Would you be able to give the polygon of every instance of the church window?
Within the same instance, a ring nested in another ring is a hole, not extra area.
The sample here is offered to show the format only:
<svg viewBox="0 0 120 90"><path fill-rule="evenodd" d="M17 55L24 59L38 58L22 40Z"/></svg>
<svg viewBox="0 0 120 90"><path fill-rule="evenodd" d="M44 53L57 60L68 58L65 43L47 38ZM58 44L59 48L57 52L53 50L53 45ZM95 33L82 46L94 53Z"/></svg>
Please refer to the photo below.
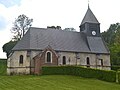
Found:
<svg viewBox="0 0 120 90"><path fill-rule="evenodd" d="M87 64L87 67L90 67L90 61L88 56L86 60Z"/></svg>
<svg viewBox="0 0 120 90"><path fill-rule="evenodd" d="M19 59L19 63L22 64L23 64L23 55L20 55Z"/></svg>
<svg viewBox="0 0 120 90"><path fill-rule="evenodd" d="M63 56L63 65L67 64L66 63L66 58L67 57Z"/></svg>
<svg viewBox="0 0 120 90"><path fill-rule="evenodd" d="M103 66L103 59L99 59L101 60L101 66Z"/></svg>
<svg viewBox="0 0 120 90"><path fill-rule="evenodd" d="M49 50L46 54L46 61L47 63L51 63L52 61L52 55L50 51Z"/></svg>

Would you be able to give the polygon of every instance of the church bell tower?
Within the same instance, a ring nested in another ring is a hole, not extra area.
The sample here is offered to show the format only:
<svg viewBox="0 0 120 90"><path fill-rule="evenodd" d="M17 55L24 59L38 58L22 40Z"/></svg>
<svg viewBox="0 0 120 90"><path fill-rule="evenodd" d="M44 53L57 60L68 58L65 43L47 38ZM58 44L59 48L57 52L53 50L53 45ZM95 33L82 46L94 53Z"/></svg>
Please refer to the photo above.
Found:
<svg viewBox="0 0 120 90"><path fill-rule="evenodd" d="M95 16L91 10L88 4L88 9L82 21L80 26L78 27L80 27L80 31L85 33L87 36L98 37L100 36L100 24Z"/></svg>

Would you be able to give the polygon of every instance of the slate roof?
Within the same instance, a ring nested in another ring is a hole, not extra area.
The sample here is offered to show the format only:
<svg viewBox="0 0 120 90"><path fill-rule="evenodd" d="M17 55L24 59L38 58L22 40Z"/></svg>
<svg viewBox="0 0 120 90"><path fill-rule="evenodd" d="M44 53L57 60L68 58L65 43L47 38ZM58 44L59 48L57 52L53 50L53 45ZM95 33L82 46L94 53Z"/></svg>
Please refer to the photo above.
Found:
<svg viewBox="0 0 120 90"><path fill-rule="evenodd" d="M99 24L98 20L97 19L89 7L88 5L88 9L81 23L81 25L87 22L90 23L95 23Z"/></svg>
<svg viewBox="0 0 120 90"><path fill-rule="evenodd" d="M106 46L104 42L101 37L87 37L88 45L90 49L91 53L92 52L98 53L99 50L99 53L104 53L102 52L106 53L110 52L109 51Z"/></svg>
<svg viewBox="0 0 120 90"><path fill-rule="evenodd" d="M68 31L58 30L47 28L48 29L40 28L31 27L25 35L15 46L12 50L14 51L15 50L41 50L45 49L49 44L52 48L53 49L57 51L62 51L79 52L96 53L109 53L109 52L106 47L101 37L87 37L84 33L80 32L76 32Z"/></svg>

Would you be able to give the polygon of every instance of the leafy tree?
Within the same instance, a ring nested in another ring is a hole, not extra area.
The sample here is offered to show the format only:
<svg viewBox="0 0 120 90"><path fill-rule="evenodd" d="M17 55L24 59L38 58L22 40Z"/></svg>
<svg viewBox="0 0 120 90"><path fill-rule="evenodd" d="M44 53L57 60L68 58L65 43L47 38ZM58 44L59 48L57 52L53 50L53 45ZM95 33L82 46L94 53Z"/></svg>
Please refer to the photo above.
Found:
<svg viewBox="0 0 120 90"><path fill-rule="evenodd" d="M117 30L115 35L115 39L114 42L120 45L120 25Z"/></svg>
<svg viewBox="0 0 120 90"><path fill-rule="evenodd" d="M115 23L117 24L111 24L108 30L103 32L102 35L104 39L107 44L112 45L114 43L116 36L116 35L118 32L120 28L120 23Z"/></svg>
<svg viewBox="0 0 120 90"><path fill-rule="evenodd" d="M120 65L120 23L119 26L116 31L114 40L114 44L110 46L112 47L110 48L111 50L110 49L111 53L111 59L113 63L113 65Z"/></svg>
<svg viewBox="0 0 120 90"><path fill-rule="evenodd" d="M111 63L113 65L120 65L120 44L115 43L115 44L110 47L110 51Z"/></svg>
<svg viewBox="0 0 120 90"><path fill-rule="evenodd" d="M14 23L13 24L13 28L12 26L11 32L14 34L13 39L16 40L16 41L21 39L25 34L29 28L29 26L30 28L32 24L31 24L33 21L33 19L29 19L26 15L22 14L23 15L19 15L17 19L16 18Z"/></svg>
<svg viewBox="0 0 120 90"><path fill-rule="evenodd" d="M61 27L62 26L47 26L47 28L55 29L62 30Z"/></svg>
<svg viewBox="0 0 120 90"><path fill-rule="evenodd" d="M9 41L8 43L4 44L2 48L3 50L3 52L5 52L7 57L8 59L8 57L11 52L12 48L16 45L17 41Z"/></svg>
<svg viewBox="0 0 120 90"><path fill-rule="evenodd" d="M109 48L110 52L111 62L112 65L120 65L120 23L115 23L117 24L111 24L109 29L107 31L102 33L102 35Z"/></svg>
<svg viewBox="0 0 120 90"><path fill-rule="evenodd" d="M62 30L69 31L77 31L73 28L66 28Z"/></svg>
<svg viewBox="0 0 120 90"><path fill-rule="evenodd" d="M17 19L16 18L14 24L13 22L13 26L11 30L11 31L14 35L13 38L14 39L4 44L2 48L3 50L3 52L5 52L7 57L8 59L8 57L11 52L12 48L16 45L17 41L21 40L21 39L25 34L29 28L29 26L30 28L32 24L31 24L33 21L33 19L29 19L26 15L22 14L23 15L19 15Z"/></svg>
<svg viewBox="0 0 120 90"><path fill-rule="evenodd" d="M61 27L62 26L56 26L56 29L62 30Z"/></svg>
<svg viewBox="0 0 120 90"><path fill-rule="evenodd" d="M62 30L62 28L60 27L62 26L47 26L47 28L56 29L54 30L58 29L56 30ZM67 28L63 29L63 30L67 31L77 31L73 28Z"/></svg>

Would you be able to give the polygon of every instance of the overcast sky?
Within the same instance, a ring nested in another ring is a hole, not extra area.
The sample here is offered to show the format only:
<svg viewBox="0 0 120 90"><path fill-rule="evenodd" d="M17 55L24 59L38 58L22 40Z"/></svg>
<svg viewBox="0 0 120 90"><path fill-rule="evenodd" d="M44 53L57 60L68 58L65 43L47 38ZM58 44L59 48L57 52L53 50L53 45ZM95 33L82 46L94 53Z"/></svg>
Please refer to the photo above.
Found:
<svg viewBox="0 0 120 90"><path fill-rule="evenodd" d="M10 30L15 19L16 18L21 14L24 14L30 18L33 18L33 22L32 26L36 27L47 28L45 27L54 25L56 26L58 25L62 27L62 29L67 28L73 27L74 28L78 31L79 31L79 26L87 10L88 6L88 0L0 0L0 58L6 58L5 52L4 54L2 51L2 47L6 42L10 41L12 37L11 34ZM90 3L89 4L91 9L96 17L101 24L101 32L105 31L109 28L110 24L120 22L120 0L89 0Z"/></svg>

